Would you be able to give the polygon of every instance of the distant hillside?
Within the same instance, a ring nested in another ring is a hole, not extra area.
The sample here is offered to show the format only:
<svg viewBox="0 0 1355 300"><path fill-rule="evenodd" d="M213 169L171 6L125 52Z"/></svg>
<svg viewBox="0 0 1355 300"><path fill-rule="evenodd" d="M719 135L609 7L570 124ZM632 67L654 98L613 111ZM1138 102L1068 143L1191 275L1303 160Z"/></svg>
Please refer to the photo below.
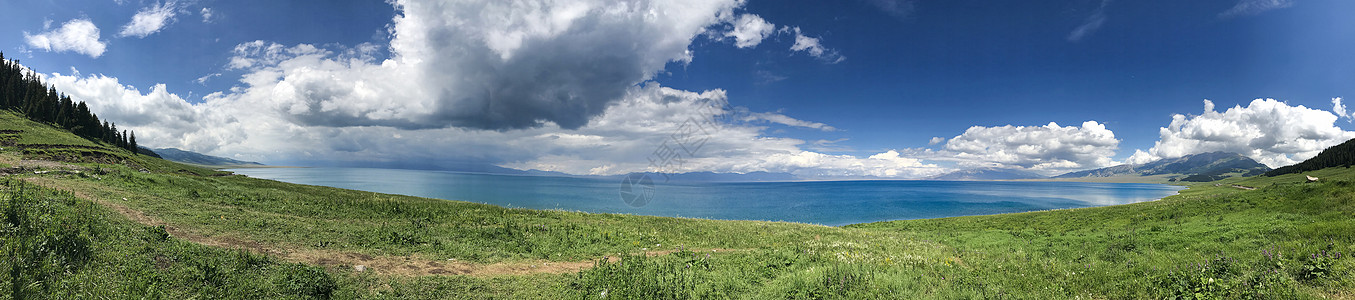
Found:
<svg viewBox="0 0 1355 300"><path fill-rule="evenodd" d="M976 169L961 170L945 174L934 176L926 179L933 180L968 181L972 180L1003 180L1026 179L1040 179L1048 177L1031 172L1020 170L996 168L980 168Z"/></svg>
<svg viewBox="0 0 1355 300"><path fill-rule="evenodd" d="M160 148L152 150L163 158L167 160L183 163L211 166L219 166L260 165L264 165L256 162L243 161L227 158L208 155L198 153L174 148Z"/></svg>
<svg viewBox="0 0 1355 300"><path fill-rule="evenodd" d="M1314 157L1297 164L1278 168L1265 173L1264 175L1270 177L1286 174L1312 171L1330 167L1349 167L1355 164L1355 138L1340 144L1326 149Z"/></svg>
<svg viewBox="0 0 1355 300"><path fill-rule="evenodd" d="M1270 170L1270 168L1251 159L1236 153L1222 152L1211 152L1183 156L1178 158L1163 159L1143 164L1128 164L1098 169L1066 173L1052 178L1075 178L1129 176L1146 176L1178 174L1177 179L1182 181L1201 182L1212 181L1232 176L1229 175L1251 176L1258 175Z"/></svg>
<svg viewBox="0 0 1355 300"><path fill-rule="evenodd" d="M138 146L137 149L137 153L157 158L159 158L163 159L163 157L162 157L153 151L152 149L145 147Z"/></svg>

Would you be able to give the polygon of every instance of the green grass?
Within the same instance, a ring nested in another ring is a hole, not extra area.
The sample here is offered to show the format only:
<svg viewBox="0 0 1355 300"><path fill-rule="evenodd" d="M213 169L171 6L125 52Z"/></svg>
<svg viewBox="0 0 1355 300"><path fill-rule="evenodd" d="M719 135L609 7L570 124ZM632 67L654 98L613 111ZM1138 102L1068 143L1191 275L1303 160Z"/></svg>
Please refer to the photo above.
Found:
<svg viewBox="0 0 1355 300"><path fill-rule="evenodd" d="M5 212L4 235L0 236L5 258L0 263L6 298L23 299L68 298L140 298L160 299L215 298L325 298L339 290L335 277L318 267L276 261L268 257L235 250L213 248L170 238L163 228L138 225L101 206L75 197L71 193L41 188L7 179L0 188L0 204Z"/></svg>
<svg viewBox="0 0 1355 300"><path fill-rule="evenodd" d="M967 260L985 262L973 268L985 271L985 280L1010 283L1018 295L1055 285L1102 298L1256 298L1327 294L1350 289L1354 283L1348 278L1353 265L1351 259L1327 259L1334 254L1355 252L1355 184L1346 180L1355 176L1355 172L1344 170L1325 170L1319 174L1330 179L1321 183L1303 183L1299 176L1224 180L1221 186L1199 184L1181 194L1158 201L1117 206L1015 214L859 224L847 227L855 228L912 232L962 251ZM1260 187L1256 190L1235 189L1230 184ZM1023 270L1014 273L1000 270Z"/></svg>
<svg viewBox="0 0 1355 300"><path fill-rule="evenodd" d="M5 205L3 283L12 298L191 298L366 298L391 299L486 298L621 298L625 299L830 298L1012 298L1016 299L1085 298L1274 299L1352 297L1355 240L1355 170L1329 169L1306 173L1323 180L1307 184L1299 173L1271 178L1233 178L1196 185L1164 200L1126 205L1012 214L885 222L836 227L777 222L723 221L505 208L488 205L291 184L233 176L99 146L120 161L69 159L84 172L12 175L0 189ZM275 248L443 261L449 259L478 264L598 261L594 267L577 273L485 276L385 276L341 266L322 267L285 262L270 256L198 245L167 234L164 228L142 226L88 199L96 199L138 210L183 232L255 242ZM81 145L41 125L19 122L0 112L0 129L24 130L1 138ZM7 148L0 153L0 163L19 164L21 158L46 158L48 154ZM638 255L644 250L680 250L656 256ZM34 180L49 188L17 184L16 179ZM1234 184L1259 188L1251 191L1230 187Z"/></svg>
<svg viewBox="0 0 1355 300"><path fill-rule="evenodd" d="M6 136L0 135L0 138L10 137L15 144L22 145L66 145L90 147L104 147L105 145L88 140L49 125L33 121L23 116L7 110L0 110L0 131L22 131L22 134L15 136Z"/></svg>

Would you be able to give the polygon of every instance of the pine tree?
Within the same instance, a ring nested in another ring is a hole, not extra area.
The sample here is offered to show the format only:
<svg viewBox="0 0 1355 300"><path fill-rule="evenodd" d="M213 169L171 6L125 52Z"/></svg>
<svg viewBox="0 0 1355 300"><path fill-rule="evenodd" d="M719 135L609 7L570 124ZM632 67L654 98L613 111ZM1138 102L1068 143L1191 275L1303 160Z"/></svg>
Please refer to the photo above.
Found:
<svg viewBox="0 0 1355 300"><path fill-rule="evenodd" d="M131 150L133 154L139 153L139 149L136 140L134 131L132 131L129 135L129 150Z"/></svg>

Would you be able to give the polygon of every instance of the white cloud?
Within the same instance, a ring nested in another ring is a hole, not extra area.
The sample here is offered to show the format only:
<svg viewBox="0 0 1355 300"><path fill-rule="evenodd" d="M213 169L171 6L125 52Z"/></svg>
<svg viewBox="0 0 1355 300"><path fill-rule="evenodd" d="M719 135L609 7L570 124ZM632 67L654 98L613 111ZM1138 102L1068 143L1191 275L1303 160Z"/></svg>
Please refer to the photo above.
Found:
<svg viewBox="0 0 1355 300"><path fill-rule="evenodd" d="M1271 99L1255 99L1245 107L1239 105L1222 112L1214 111L1212 101L1204 100L1206 110L1199 116L1174 115L1169 126L1160 128L1160 139L1152 148L1135 158L1131 157L1131 162L1141 162L1159 158L1172 158L1192 154L1219 151L1240 153L1273 168L1293 164L1312 157L1324 149L1355 137L1355 132L1348 132L1334 125L1338 117L1331 112L1299 106L1293 106Z"/></svg>
<svg viewBox="0 0 1355 300"><path fill-rule="evenodd" d="M816 140L805 147L816 152L836 152L851 151L852 148L847 146L836 144L850 139L846 138L840 138L838 139L830 140L822 139Z"/></svg>
<svg viewBox="0 0 1355 300"><path fill-rule="evenodd" d="M1077 42L1099 30L1101 26L1103 26L1107 19L1106 12L1106 7L1110 4L1111 0L1103 0L1098 8L1097 8L1086 18L1082 24L1069 33L1066 40L1073 42Z"/></svg>
<svg viewBox="0 0 1355 300"><path fill-rule="evenodd" d="M945 145L943 150L933 154L933 159L954 159L963 167L995 167L1028 169L1046 173L1069 170L1109 166L1116 163L1110 158L1115 155L1119 142L1111 131L1097 121L1087 121L1079 126L1061 126L1052 122L1044 126L1014 126L1010 125L993 127L973 126L960 135L950 139Z"/></svg>
<svg viewBox="0 0 1355 300"><path fill-rule="evenodd" d="M203 23L210 23L214 21L214 17L213 19L215 12L212 8L205 7L200 10L200 14Z"/></svg>
<svg viewBox="0 0 1355 300"><path fill-rule="evenodd" d="M835 50L824 47L817 38L804 35L799 27L783 27L779 32L792 33L795 35L795 42L790 49L792 51L802 51L825 62L834 64L844 61L845 57L841 55Z"/></svg>
<svg viewBox="0 0 1355 300"><path fill-rule="evenodd" d="M218 77L222 75L221 73L211 73L213 74L208 74L203 76L196 79L195 80L198 84L205 85L207 81L211 80L213 78Z"/></svg>
<svg viewBox="0 0 1355 300"><path fill-rule="evenodd" d="M166 26L173 22L175 14L175 1L171 1L152 6L143 8L134 15L131 21L122 27L119 36L124 37L133 36L143 38L161 30Z"/></svg>
<svg viewBox="0 0 1355 300"><path fill-rule="evenodd" d="M1331 99L1333 106L1333 111L1337 116L1342 118L1346 118L1349 123L1352 117L1351 113L1347 111L1346 105L1343 105L1341 97L1336 97Z"/></svg>
<svg viewBox="0 0 1355 300"><path fill-rule="evenodd" d="M180 133L184 129L199 127L199 112L193 109L192 105L177 95L168 92L166 85L157 84L144 94L132 86L121 84L117 78L95 75L82 76L73 70L74 75L63 75L55 72L43 80L54 86L63 93L78 101L85 101L93 112L97 113L101 119L114 121L122 128L136 128L138 136L151 137L171 136Z"/></svg>
<svg viewBox="0 0 1355 300"><path fill-rule="evenodd" d="M741 119L746 122L751 122L764 121L788 126L815 129L825 131L837 131L835 127L822 123L808 121L796 119L782 114L769 112L760 112L756 113L748 113Z"/></svg>
<svg viewBox="0 0 1355 300"><path fill-rule="evenodd" d="M101 56L106 51L106 44L100 40L100 29L88 19L73 19L63 24L60 28L35 35L24 32L25 40L29 46L47 51L61 52L70 51L87 55L94 58Z"/></svg>
<svg viewBox="0 0 1355 300"><path fill-rule="evenodd" d="M1133 154L1123 163L1130 164L1142 164L1152 162L1161 158L1151 154L1140 149L1136 149L1134 154Z"/></svg>
<svg viewBox="0 0 1355 300"><path fill-rule="evenodd" d="M948 139L941 137L932 137L929 141L928 145L934 145L945 142Z"/></svg>
<svg viewBox="0 0 1355 300"><path fill-rule="evenodd" d="M739 48L748 48L757 46L764 39L772 34L776 31L776 26L766 21L758 15L752 14L742 14L737 19L732 22L733 29L725 33L725 37L733 37L735 40L735 46Z"/></svg>
<svg viewBox="0 0 1355 300"><path fill-rule="evenodd" d="M1226 18L1248 16L1260 14L1267 11L1291 7L1295 2L1292 0L1239 0L1237 4L1231 8L1218 14L1219 18Z"/></svg>

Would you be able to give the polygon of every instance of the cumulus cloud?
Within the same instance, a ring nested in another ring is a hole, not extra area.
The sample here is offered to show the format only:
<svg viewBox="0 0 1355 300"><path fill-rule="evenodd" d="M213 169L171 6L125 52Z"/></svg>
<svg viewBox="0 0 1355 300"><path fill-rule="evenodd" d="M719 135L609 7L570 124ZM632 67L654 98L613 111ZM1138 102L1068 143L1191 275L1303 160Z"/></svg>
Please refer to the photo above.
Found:
<svg viewBox="0 0 1355 300"><path fill-rule="evenodd" d="M835 50L824 47L820 42L820 38L805 36L799 27L783 27L779 32L789 33L793 33L795 37L795 42L790 49L792 52L804 52L811 56L819 59L825 62L834 64L844 61L845 57L841 55Z"/></svg>
<svg viewBox="0 0 1355 300"><path fill-rule="evenodd" d="M963 167L995 167L1028 169L1048 173L1059 171L1109 166L1115 163L1112 159L1119 144L1112 131L1096 121L1087 121L1078 126L1061 126L1052 122L1044 126L1015 126L1009 125L992 127L974 126L946 142L943 150L933 155L938 159L955 159Z"/></svg>
<svg viewBox="0 0 1355 300"><path fill-rule="evenodd" d="M173 22L175 14L175 3L172 1L140 9L133 17L131 21L122 27L119 36L124 37L133 36L143 38L161 30L166 26ZM203 16L205 21L210 12Z"/></svg>
<svg viewBox="0 0 1355 300"><path fill-rule="evenodd" d="M99 74L82 76L73 68L71 76L54 73L46 77L44 81L56 87L63 93L78 101L85 101L102 119L115 121L121 128L135 128L139 136L150 137L164 137L182 133L182 129L199 128L199 112L182 98L169 92L165 84L157 84L145 93L129 85L121 84L117 78L109 77Z"/></svg>
<svg viewBox="0 0 1355 300"><path fill-rule="evenodd" d="M400 12L394 19L389 59L376 60L364 55L345 55L352 51L330 51L309 45L288 46L260 41L238 45L228 67L249 71L246 89L272 92L291 120L313 126L390 126L406 129L454 127L497 130L509 130L544 126L551 123L567 129L578 129L623 97L629 88L649 79L671 62L689 63L692 54L688 48L693 38L732 20L733 10L743 2L730 0L610 2L601 0L541 3L510 1L461 1L457 2L407 0L393 2ZM751 27L772 26L747 13L737 19L748 20ZM827 57L821 45L805 50ZM753 37L735 39L750 45Z"/></svg>
<svg viewBox="0 0 1355 300"><path fill-rule="evenodd" d="M46 51L61 52L70 51L87 55L94 58L101 56L106 50L106 43L100 40L100 29L88 19L73 19L63 24L60 28L34 35L24 32L25 40L29 46Z"/></svg>
<svg viewBox="0 0 1355 300"><path fill-rule="evenodd" d="M1125 164L1143 164L1155 161L1161 158L1140 149L1136 149L1134 154L1133 154L1125 160Z"/></svg>
<svg viewBox="0 0 1355 300"><path fill-rule="evenodd" d="M1291 7L1295 2L1292 0L1240 0L1233 7L1218 14L1219 18L1227 18L1249 16L1260 14L1267 11Z"/></svg>
<svg viewBox="0 0 1355 300"><path fill-rule="evenodd" d="M1112 0L1103 0L1098 8L1097 8L1085 19L1083 23L1070 32L1067 38L1068 41L1075 42L1079 41L1097 31L1106 22L1107 18L1105 10Z"/></svg>
<svg viewBox="0 0 1355 300"><path fill-rule="evenodd" d="M948 139L941 137L932 137L929 141L928 145L934 145L942 143L946 141Z"/></svg>
<svg viewBox="0 0 1355 300"><path fill-rule="evenodd" d="M721 21L719 17L729 13L739 2L719 0L673 2L643 1L616 3L602 0L542 3L510 1L463 1L453 2L408 0L394 2L401 14L394 19L390 59L379 61L359 59L312 49L308 44L290 47L259 42L239 46L230 66L251 71L259 78L247 81L249 89L275 91L285 112L304 125L335 126L381 125L408 129L454 127L501 130L537 127L552 123L568 129L579 128L623 97L628 89L650 78L670 62L690 62L688 46L693 38Z"/></svg>
<svg viewBox="0 0 1355 300"><path fill-rule="evenodd" d="M773 34L776 30L776 26L766 21L758 15L752 14L743 14L731 23L733 29L725 33L724 37L730 37L735 39L735 46L739 48L748 48L757 46L764 39Z"/></svg>
<svg viewBox="0 0 1355 300"><path fill-rule="evenodd" d="M1171 123L1166 127L1160 128L1160 140L1150 149L1131 157L1130 162L1141 162L1161 158L1172 158L1192 154L1219 151L1240 153L1273 168L1293 164L1312 157L1324 149L1355 137L1355 132L1348 132L1334 125L1337 115L1327 111L1299 106L1293 106L1271 99L1255 99L1245 107L1238 105L1221 112L1215 111L1212 101L1204 100L1204 113L1196 116L1173 115Z"/></svg>

